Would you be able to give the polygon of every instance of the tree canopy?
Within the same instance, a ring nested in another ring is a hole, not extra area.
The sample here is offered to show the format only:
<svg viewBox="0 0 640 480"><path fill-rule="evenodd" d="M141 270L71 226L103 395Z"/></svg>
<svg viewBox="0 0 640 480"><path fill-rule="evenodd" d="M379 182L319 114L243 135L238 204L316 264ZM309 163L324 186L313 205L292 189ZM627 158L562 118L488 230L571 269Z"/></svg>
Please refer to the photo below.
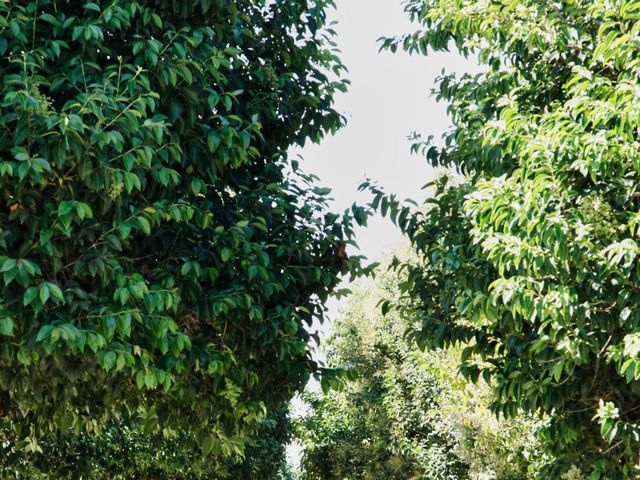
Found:
<svg viewBox="0 0 640 480"><path fill-rule="evenodd" d="M453 125L440 144L420 140L414 145L433 165L456 168L460 178L437 180L432 186L434 194L424 209L415 210L374 187L373 206L390 215L407 233L421 260L415 264L398 262L409 277L402 287L410 305L403 311L414 320L412 336L423 348L462 344L461 370L472 381L481 376L495 383L494 412L512 417L522 410L549 416L549 424L540 437L556 459L542 478L558 478L571 468L595 479L634 478L640 444L640 314L638 224L639 197L638 134L640 52L637 47L640 3L632 0L500 0L408 0L407 13L422 26L416 33L384 40L383 47L421 54L454 47L466 55L475 55L485 69L481 74L458 77L445 74L440 80L437 95L448 103Z"/></svg>
<svg viewBox="0 0 640 480"><path fill-rule="evenodd" d="M270 480L289 480L285 449L293 430L288 415L288 408L284 406L260 421L251 441L245 450L243 458L214 456L203 456L195 444L190 431L184 431L168 439L158 434L152 435L144 434L137 424L111 423L98 434L68 431L49 435L39 439L40 452L28 452L16 447L11 438L11 431L0 432L0 471L4 477L16 480L78 479L107 480L218 480L222 478L241 479L264 478Z"/></svg>
<svg viewBox="0 0 640 480"><path fill-rule="evenodd" d="M92 435L111 422L133 421L145 432L187 432L204 451L222 455L240 454L259 420L288 400L318 368L306 348L310 337L303 326L323 316L323 304L343 273L358 267L342 253L351 236L352 216L329 213L326 203L328 192L286 159L289 146L317 140L341 126L342 119L332 106L334 93L346 87L325 20L329 0L279 2L239 0L0 0L0 411L13 443L37 452L41 435L72 430Z"/></svg>
<svg viewBox="0 0 640 480"><path fill-rule="evenodd" d="M532 477L545 459L533 434L541 423L524 415L507 420L498 420L488 407L493 395L487 384L472 385L458 374L455 361L460 349L424 353L403 338L408 322L394 310L383 316L378 306L381 301L398 301L400 277L383 263L374 280L357 286L346 310L335 322L332 334L325 344L329 365L352 369L358 379L345 385L341 391L333 391L323 396L311 393L304 394L310 408L296 423L296 432L304 449L300 477L305 480L388 480L403 479L446 480L524 480Z"/></svg>

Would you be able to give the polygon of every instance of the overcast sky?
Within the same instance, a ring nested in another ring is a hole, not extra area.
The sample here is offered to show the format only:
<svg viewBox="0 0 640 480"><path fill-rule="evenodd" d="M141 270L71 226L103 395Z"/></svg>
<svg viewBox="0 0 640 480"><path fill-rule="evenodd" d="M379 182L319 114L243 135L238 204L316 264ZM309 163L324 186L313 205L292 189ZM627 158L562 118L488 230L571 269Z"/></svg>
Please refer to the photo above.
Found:
<svg viewBox="0 0 640 480"><path fill-rule="evenodd" d="M436 79L443 71L461 73L478 70L476 64L454 53L433 53L427 57L403 53L379 52L379 38L413 32L417 27L411 24L403 9L401 0L336 0L337 10L330 12L330 16L336 23L337 41L343 62L349 70L347 76L352 84L348 92L336 97L336 108L347 117L347 125L334 136L327 137L319 144L309 144L303 149L294 150L292 154L302 156L301 167L307 172L318 175L323 186L333 188L334 211L341 211L355 203L366 204L371 198L366 192L357 193L357 187L367 177L384 187L387 192L397 194L399 198L411 198L419 202L425 196L421 187L434 178L435 172L420 155L411 155L408 137L415 130L424 136L433 135L437 140L449 128L450 122L446 113L446 105L435 101L431 95ZM374 261L398 244L401 234L388 219L372 218L367 229L360 229L356 238L361 254ZM330 317L335 317L342 303L335 301L329 303ZM329 329L328 323L321 329L325 334Z"/></svg>
<svg viewBox="0 0 640 480"><path fill-rule="evenodd" d="M416 27L411 25L404 11L400 0L337 0L337 10L330 15L336 20L337 41L343 61L349 70L348 77L352 83L349 93L337 97L337 109L347 117L349 124L333 137L325 138L320 145L308 145L302 150L291 152L303 156L301 166L305 171L320 176L322 185L332 188L335 201L334 210L341 211L356 201L364 204L370 199L365 193L357 194L357 186L367 177L383 186L387 192L419 201L424 197L421 187L435 177L435 173L420 156L410 154L411 142L406 138L414 131L439 138L449 128L450 122L446 113L446 105L438 103L429 95L442 71L463 73L477 71L476 63L452 53L431 54L427 57L401 53L379 52L379 37L394 36L414 31ZM357 240L362 254L374 261L400 241L400 234L388 219L373 219L367 228L358 232ZM335 318L345 300L329 304L330 318ZM296 464L300 453L299 446L291 446L289 452L291 460ZM298 400L294 405L294 411L303 408ZM330 329L330 322L320 329L325 333Z"/></svg>
<svg viewBox="0 0 640 480"><path fill-rule="evenodd" d="M305 171L317 174L324 185L332 188L338 210L349 207L356 199L367 202L367 195L357 196L357 186L367 176L402 198L420 199L422 186L433 178L434 172L420 156L410 154L410 141L406 138L414 131L439 138L450 123L446 114L446 105L435 102L429 95L436 78L444 68L449 72L462 72L476 69L474 63L455 54L433 54L427 57L402 53L378 52L380 37L397 35L415 30L404 12L400 0L337 0L337 10L330 15L336 20L337 41L352 85L348 93L337 97L337 109L347 117L348 125L332 137L325 138L320 145L309 145L299 152L303 157L302 167ZM398 232L387 220L375 220L366 231L360 231L357 239L363 254L374 260L397 242Z"/></svg>

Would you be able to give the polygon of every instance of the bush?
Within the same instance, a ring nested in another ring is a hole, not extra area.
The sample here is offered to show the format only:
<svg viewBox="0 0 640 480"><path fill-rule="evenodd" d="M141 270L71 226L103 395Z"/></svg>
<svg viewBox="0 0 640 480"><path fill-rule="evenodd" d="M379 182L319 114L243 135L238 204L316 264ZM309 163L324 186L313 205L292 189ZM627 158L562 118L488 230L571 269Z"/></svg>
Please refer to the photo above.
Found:
<svg viewBox="0 0 640 480"><path fill-rule="evenodd" d="M546 447L557 461L547 469L545 478L557 479L572 467L594 479L634 479L640 443L640 366L638 270L638 167L636 145L638 121L637 77L639 53L632 40L638 29L636 0L574 0L560 1L508 0L497 2L469 0L407 0L406 11L420 26L416 33L384 41L384 47L423 54L455 46L462 54L477 56L485 72L461 77L442 75L437 96L447 101L454 126L439 147L419 140L414 147L433 165L451 167L463 174L459 182L440 180L432 185L434 192L427 208L416 211L377 191L373 205L394 218L405 230L422 261L408 266L408 280L402 291L411 300L407 314L415 321L413 339L423 347L437 348L464 343L460 365L467 379L492 379L496 395L492 410L511 418L522 410L549 417L548 427L540 435Z"/></svg>
<svg viewBox="0 0 640 480"><path fill-rule="evenodd" d="M316 369L307 350L308 335L303 326L322 316L323 303L343 273L357 264L337 254L351 235L351 216L330 214L326 208L327 189L317 188L287 160L287 148L336 130L343 120L332 108L333 93L346 85L327 76L343 72L324 26L326 1L256 2L245 0L105 0L93 2L2 0L0 4L1 106L0 121L0 393L2 414L13 445L39 452L38 437L72 430L92 435L111 422L132 422L148 433L186 431L206 453L238 456L264 413L285 403Z"/></svg>

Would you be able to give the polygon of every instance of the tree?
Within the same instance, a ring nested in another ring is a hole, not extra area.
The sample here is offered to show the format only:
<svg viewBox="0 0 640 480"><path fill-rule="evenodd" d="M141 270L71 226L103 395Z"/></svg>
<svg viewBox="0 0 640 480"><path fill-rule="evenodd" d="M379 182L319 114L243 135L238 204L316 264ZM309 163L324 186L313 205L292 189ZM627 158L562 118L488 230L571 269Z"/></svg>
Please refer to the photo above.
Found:
<svg viewBox="0 0 640 480"><path fill-rule="evenodd" d="M26 452L14 447L6 436L0 437L1 444L0 470L7 478L38 480L69 478L100 480L217 480L221 478L245 479L262 478L272 480L288 478L278 476L286 471L285 446L289 441L292 430L286 406L269 415L259 423L255 438L247 447L244 459L207 457L203 456L194 444L189 432L183 432L168 440L159 435L144 435L138 425L109 424L100 434L74 433L70 431L40 439L41 452Z"/></svg>
<svg viewBox="0 0 640 480"><path fill-rule="evenodd" d="M511 418L521 410L547 415L551 421L540 437L557 458L542 478L558 478L574 464L572 475L581 471L595 479L633 478L640 450L640 340L640 305L637 233L639 191L637 154L639 53L635 43L640 5L637 1L565 0L558 2L539 0L474 1L410 0L405 3L408 14L422 25L419 31L403 37L384 40L383 47L424 54L454 46L464 55L476 55L486 71L474 76L442 76L437 95L448 102L453 124L441 147L418 140L415 145L433 165L452 167L462 174L460 182L443 178L431 185L435 193L423 210L413 210L375 188L373 206L391 215L407 233L421 261L396 265L409 273L402 290L412 303L405 312L414 319L413 338L424 348L464 343L460 368L469 379L492 379L497 396L492 408Z"/></svg>
<svg viewBox="0 0 640 480"><path fill-rule="evenodd" d="M293 434L293 425L289 415L289 406L287 405L274 412L262 421L253 443L247 449L245 458L229 467L230 473L229 478L245 479L291 480L286 453L286 447L290 444Z"/></svg>
<svg viewBox="0 0 640 480"><path fill-rule="evenodd" d="M305 394L310 409L297 423L297 434L303 446L302 478L310 480L401 479L450 480L525 480L537 468L542 456L533 434L538 424L524 415L507 421L496 419L487 407L492 393L486 384L472 386L459 375L454 361L457 351L422 352L414 345L408 345L404 338L408 322L394 310L383 315L377 306L383 301L398 301L398 284L402 279L384 265L377 272L375 281L357 287L348 307L335 323L332 335L325 344L330 365L351 368L358 378L344 385L344 389L323 395Z"/></svg>
<svg viewBox="0 0 640 480"><path fill-rule="evenodd" d="M303 325L323 316L323 303L344 272L357 268L357 261L338 254L351 236L352 216L327 212L328 189L319 188L286 157L289 146L317 140L341 126L343 118L331 107L334 93L345 88L340 60L332 52L331 31L325 28L325 9L332 1L127 0L77 1L57 0L0 0L0 113L0 384L1 412L14 444L37 452L39 437L69 430L93 434L111 422L140 424L143 432L187 432L205 451L221 455L239 455L260 419L286 402L318 368L306 349L310 337Z"/></svg>

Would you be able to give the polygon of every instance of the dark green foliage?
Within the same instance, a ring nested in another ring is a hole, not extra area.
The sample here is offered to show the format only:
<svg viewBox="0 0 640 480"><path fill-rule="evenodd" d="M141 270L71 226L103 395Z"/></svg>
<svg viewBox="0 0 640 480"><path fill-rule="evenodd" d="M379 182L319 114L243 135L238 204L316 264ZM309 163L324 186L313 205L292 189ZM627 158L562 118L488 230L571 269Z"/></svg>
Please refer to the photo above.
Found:
<svg viewBox="0 0 640 480"><path fill-rule="evenodd" d="M448 102L454 126L439 149L428 142L415 145L433 165L453 167L465 175L457 181L442 179L433 184L434 194L423 211L415 212L375 189L374 207L388 213L407 233L422 261L398 266L407 271L408 280L402 287L410 304L404 312L416 321L412 336L422 348L464 343L460 369L472 381L482 377L495 381L494 411L512 418L522 410L548 415L549 424L540 437L557 460L542 474L545 479L559 478L573 466L571 479L582 472L594 480L636 478L640 447L640 315L638 221L640 170L638 159L640 51L637 46L639 2L631 0L408 0L407 11L423 28L414 34L384 41L384 47L425 54L429 49L444 50L454 45L463 53L477 55L486 72L475 76L442 77L438 96Z"/></svg>
<svg viewBox="0 0 640 480"><path fill-rule="evenodd" d="M286 163L286 150L293 144L321 138L341 125L341 118L332 108L332 95L346 84L326 77L343 71L324 25L326 1L172 0L103 0L94 2L59 0L0 0L0 349L0 390L2 413L19 446L38 452L38 436L71 428L91 435L110 422L130 419L145 432L186 430L204 451L222 455L238 455L264 413L285 403L317 367L306 350L309 336L303 327L322 315L322 304L338 281L339 274L357 266L335 254L351 236L351 217L326 213L326 192Z"/></svg>
<svg viewBox="0 0 640 480"><path fill-rule="evenodd" d="M229 468L229 478L238 479L290 480L286 456L286 447L291 442L293 433L293 426L289 416L289 409L284 406L262 421L253 442L247 449L245 459Z"/></svg>
<svg viewBox="0 0 640 480"><path fill-rule="evenodd" d="M37 480L85 478L95 480L126 480L130 479L141 480L161 479L174 480L201 479L220 479L216 472L222 467L218 463L204 460L197 447L190 440L188 435L181 435L168 441L156 436L150 437L141 433L140 428L110 425L99 434L74 434L70 432L40 439L39 445L41 452L27 453L9 446L2 451L2 461L1 470L5 478ZM5 438L6 443L11 445L11 439Z"/></svg>
<svg viewBox="0 0 640 480"><path fill-rule="evenodd" d="M260 422L254 440L246 449L244 459L214 459L203 456L188 433L182 433L170 439L163 439L160 435L150 436L144 435L137 426L110 425L98 435L65 433L40 440L41 453L26 453L12 447L11 433L1 439L4 447L0 455L0 469L4 478L37 480L85 478L95 480L216 480L223 478L242 480L260 479L277 480L282 472L286 472L285 446L289 442L292 428L285 406Z"/></svg>

